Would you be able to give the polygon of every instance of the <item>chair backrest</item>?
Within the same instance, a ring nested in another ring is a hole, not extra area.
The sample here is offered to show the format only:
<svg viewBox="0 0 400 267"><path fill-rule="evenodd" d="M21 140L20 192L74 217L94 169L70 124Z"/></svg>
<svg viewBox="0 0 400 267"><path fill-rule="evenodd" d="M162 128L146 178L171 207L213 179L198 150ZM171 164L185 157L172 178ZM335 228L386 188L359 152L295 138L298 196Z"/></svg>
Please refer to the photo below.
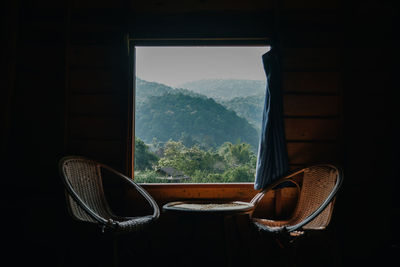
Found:
<svg viewBox="0 0 400 267"><path fill-rule="evenodd" d="M295 210L289 222L289 225L295 227L301 226L302 229L324 229L329 224L334 204L334 197L342 181L342 178L339 169L331 165L317 165L304 169L304 173L298 202Z"/></svg>
<svg viewBox="0 0 400 267"><path fill-rule="evenodd" d="M67 157L61 160L60 165L61 176L65 185L67 192L66 196L70 215L77 220L97 223L99 220L94 216L79 205L76 198L79 198L87 207L102 218L111 219L116 216L113 215L105 196L102 183L101 170L101 164L91 160L81 157Z"/></svg>
<svg viewBox="0 0 400 267"><path fill-rule="evenodd" d="M327 164L316 165L296 171L289 175L278 180L254 196L251 202L256 207L266 193L276 188L282 184L289 182L297 186L298 192L298 200L294 211L289 219L283 220L263 220L262 224L267 227L284 227L289 232L305 229L324 229L329 224L334 204L335 197L343 181L343 175L340 169L333 165ZM257 218L252 218L258 222L263 218ZM299 184L299 179L302 180L301 187Z"/></svg>

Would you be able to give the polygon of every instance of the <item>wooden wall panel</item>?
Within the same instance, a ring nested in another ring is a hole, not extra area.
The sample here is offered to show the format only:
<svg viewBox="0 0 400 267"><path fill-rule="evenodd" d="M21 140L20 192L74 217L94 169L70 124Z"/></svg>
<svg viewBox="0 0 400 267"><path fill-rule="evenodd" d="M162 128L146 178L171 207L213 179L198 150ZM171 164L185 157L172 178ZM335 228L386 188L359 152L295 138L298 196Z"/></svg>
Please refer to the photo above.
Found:
<svg viewBox="0 0 400 267"><path fill-rule="evenodd" d="M88 24L80 24L83 22L79 22L71 32L71 44L74 45L120 45L123 40L124 36L122 30L117 30L112 27L103 27L98 25ZM110 24L111 20L114 18L110 18Z"/></svg>
<svg viewBox="0 0 400 267"><path fill-rule="evenodd" d="M336 118L332 119L308 118L285 118L285 127L286 137L287 141L300 140L308 141L325 140L337 140L340 135L339 129L340 125L340 120Z"/></svg>
<svg viewBox="0 0 400 267"><path fill-rule="evenodd" d="M339 115L339 96L311 95L294 95L288 94L284 96L284 115L287 116L335 116Z"/></svg>
<svg viewBox="0 0 400 267"><path fill-rule="evenodd" d="M362 92L362 94L359 101L367 95L378 95L385 94L386 90L390 88L391 84L391 73L384 70L383 69L379 70L361 69L362 68L351 71L351 75L347 81L346 87L355 90Z"/></svg>
<svg viewBox="0 0 400 267"><path fill-rule="evenodd" d="M123 40L124 35L121 29L121 21L122 17L119 9L78 9L76 0L71 7L69 30L69 44L67 52L68 60L68 81L67 98L68 102L67 121L67 149L68 153L84 155L114 166L122 172L125 168L126 146L127 121L127 91L125 74L127 73L126 52ZM101 8L104 4L108 7L121 7L122 2L108 3L101 1L96 4Z"/></svg>
<svg viewBox="0 0 400 267"><path fill-rule="evenodd" d="M64 60L65 56L65 47L61 45L26 44L20 49L18 54L19 66L21 68L28 68L34 70L38 68L38 66L42 66L50 70L59 69L63 70L65 68L65 64Z"/></svg>
<svg viewBox="0 0 400 267"><path fill-rule="evenodd" d="M26 44L43 44L48 43L54 44L63 45L65 41L65 34L64 30L56 25L52 22L39 23L25 24L22 30L20 37L22 42Z"/></svg>
<svg viewBox="0 0 400 267"><path fill-rule="evenodd" d="M51 69L47 65L41 69L39 65L34 69L29 69L21 68L19 71L17 85L19 90L28 92L36 97L39 97L44 99L49 98L48 93L58 93L62 92L65 78L63 72L56 68ZM36 90L36 88L40 88L42 90Z"/></svg>
<svg viewBox="0 0 400 267"><path fill-rule="evenodd" d="M337 94L341 87L341 76L340 72L309 72L283 72L282 77L282 83L283 89L285 93L292 92L320 93L333 94Z"/></svg>
<svg viewBox="0 0 400 267"><path fill-rule="evenodd" d="M93 140L87 139L83 140L70 138L68 150L69 154L85 156L112 166L117 169L121 170L122 167L120 158L124 151L123 143L119 140Z"/></svg>
<svg viewBox="0 0 400 267"><path fill-rule="evenodd" d="M79 139L114 140L121 140L123 136L123 130L125 127L123 119L119 117L106 116L102 117L98 116L95 117L91 116L71 116L70 118L69 133L72 139Z"/></svg>
<svg viewBox="0 0 400 267"><path fill-rule="evenodd" d="M339 154L339 148L337 142L288 142L287 147L288 148L289 160L291 164L302 165L312 164L319 163L336 163L340 161Z"/></svg>
<svg viewBox="0 0 400 267"><path fill-rule="evenodd" d="M286 48L298 48L323 47L327 48L331 47L340 47L343 38L342 38L341 34L334 25L324 25L314 26L319 24L316 24L311 21L307 21L301 20L296 22L298 30L294 32L293 31L292 25L283 25L281 32L280 39L281 45Z"/></svg>
<svg viewBox="0 0 400 267"><path fill-rule="evenodd" d="M281 11L279 18L279 34L282 59L283 79L285 127L291 169L321 162L328 162L341 164L342 112L342 102L341 43L343 39L340 29L340 15L337 11L338 5L337 1L328 1L320 2L312 0L300 3L290 0L286 0L279 4Z"/></svg>
<svg viewBox="0 0 400 267"><path fill-rule="evenodd" d="M72 68L107 68L116 67L120 61L119 55L120 53L120 48L115 46L107 45L75 45L71 47L70 56L70 63Z"/></svg>
<svg viewBox="0 0 400 267"><path fill-rule="evenodd" d="M77 115L107 116L123 116L124 107L123 106L123 102L120 95L108 94L89 94L85 95L82 94L78 95L74 95L70 96L70 113Z"/></svg>
<svg viewBox="0 0 400 267"><path fill-rule="evenodd" d="M336 9L340 7L340 2L336 0L329 0L325 1L313 0L300 1L292 0L286 0L278 2L280 3L280 8L285 9L292 9L297 8L295 9L309 10L316 9L321 10L332 9Z"/></svg>
<svg viewBox="0 0 400 267"><path fill-rule="evenodd" d="M70 91L74 93L106 93L117 92L121 90L121 88L117 86L114 86L112 73L111 73L110 69L101 69L89 68L87 69L76 69L70 70Z"/></svg>
<svg viewBox="0 0 400 267"><path fill-rule="evenodd" d="M166 0L158 1L138 1L130 0L131 6L136 12L144 12L151 13L155 12L160 13L160 12L167 13L174 13L210 11L243 11L256 10L254 11L265 10L274 7L274 2L271 0L249 0L245 1L239 0L226 0L212 1L204 0L206 1L186 0L170 1Z"/></svg>
<svg viewBox="0 0 400 267"><path fill-rule="evenodd" d="M284 48L282 52L282 66L283 70L288 71L293 70L300 71L304 70L309 71L337 71L340 66L340 52L338 48L334 47L297 47L295 48Z"/></svg>

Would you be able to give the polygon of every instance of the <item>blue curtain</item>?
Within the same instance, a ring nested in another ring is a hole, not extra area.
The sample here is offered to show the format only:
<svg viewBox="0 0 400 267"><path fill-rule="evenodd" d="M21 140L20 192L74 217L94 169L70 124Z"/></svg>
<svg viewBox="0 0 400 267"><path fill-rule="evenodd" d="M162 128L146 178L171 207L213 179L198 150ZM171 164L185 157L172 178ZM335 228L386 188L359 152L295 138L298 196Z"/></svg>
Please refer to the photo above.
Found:
<svg viewBox="0 0 400 267"><path fill-rule="evenodd" d="M286 174L289 168L288 157L285 135L283 112L283 96L281 86L281 77L278 54L273 48L262 56L264 68L266 75L266 93L263 114L261 134L259 146L254 187L257 190L265 188L274 181Z"/></svg>

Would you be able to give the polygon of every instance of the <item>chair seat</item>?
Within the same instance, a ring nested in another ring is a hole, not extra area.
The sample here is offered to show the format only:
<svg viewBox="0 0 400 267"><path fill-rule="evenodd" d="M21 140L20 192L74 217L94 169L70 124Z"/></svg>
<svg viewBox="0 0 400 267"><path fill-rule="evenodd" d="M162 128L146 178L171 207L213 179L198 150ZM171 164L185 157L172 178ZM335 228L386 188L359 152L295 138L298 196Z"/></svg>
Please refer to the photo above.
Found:
<svg viewBox="0 0 400 267"><path fill-rule="evenodd" d="M138 230L148 225L153 220L154 220L153 216L149 216L151 215L147 216L131 218L127 219L129 220L121 221L117 221L117 229L122 230L125 232L137 231Z"/></svg>
<svg viewBox="0 0 400 267"><path fill-rule="evenodd" d="M273 220L257 218L253 218L253 223L261 230L265 230L275 232L275 231L279 231L284 229L284 227L289 225L289 221L287 220Z"/></svg>

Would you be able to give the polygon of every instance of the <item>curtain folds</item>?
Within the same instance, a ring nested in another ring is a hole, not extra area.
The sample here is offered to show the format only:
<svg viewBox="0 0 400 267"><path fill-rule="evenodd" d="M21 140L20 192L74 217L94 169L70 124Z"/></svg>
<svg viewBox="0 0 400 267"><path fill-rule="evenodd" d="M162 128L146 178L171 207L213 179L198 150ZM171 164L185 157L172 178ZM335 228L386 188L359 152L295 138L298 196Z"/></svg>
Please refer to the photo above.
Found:
<svg viewBox="0 0 400 267"><path fill-rule="evenodd" d="M281 77L278 54L274 48L263 55L262 58L267 81L266 82L266 93L263 114L261 134L259 146L254 187L257 190L265 188L274 181L287 173L289 169L288 155L287 150L285 135L283 112L283 95L281 87Z"/></svg>

